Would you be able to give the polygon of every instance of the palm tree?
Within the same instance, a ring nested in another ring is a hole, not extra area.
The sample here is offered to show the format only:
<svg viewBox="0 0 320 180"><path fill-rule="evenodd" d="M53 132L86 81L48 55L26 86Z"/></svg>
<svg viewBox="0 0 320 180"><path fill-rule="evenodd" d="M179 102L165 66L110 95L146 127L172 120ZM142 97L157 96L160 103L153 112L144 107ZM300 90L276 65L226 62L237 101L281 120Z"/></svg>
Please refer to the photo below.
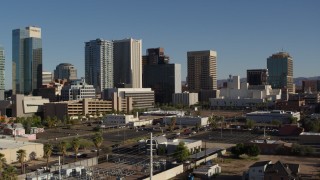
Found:
<svg viewBox="0 0 320 180"><path fill-rule="evenodd" d="M3 168L6 163L6 158L5 160L4 154L0 153L0 175L2 175Z"/></svg>
<svg viewBox="0 0 320 180"><path fill-rule="evenodd" d="M11 180L16 180L17 178L16 168L13 167L8 165L4 170L1 177L0 178L0 179Z"/></svg>
<svg viewBox="0 0 320 180"><path fill-rule="evenodd" d="M99 156L99 154L100 148L103 142L103 137L101 133L96 133L92 139L92 140L94 144L97 149L97 156Z"/></svg>
<svg viewBox="0 0 320 180"><path fill-rule="evenodd" d="M52 144L45 144L43 148L44 152L44 156L47 160L46 165L48 169L49 160L52 153Z"/></svg>
<svg viewBox="0 0 320 180"><path fill-rule="evenodd" d="M75 161L77 161L77 156L80 145L80 139L78 138L74 138L71 143L71 145L74 151L75 155Z"/></svg>
<svg viewBox="0 0 320 180"><path fill-rule="evenodd" d="M64 164L65 155L67 154L67 142L63 141L61 141L58 146L59 148L59 150L62 154L62 164Z"/></svg>
<svg viewBox="0 0 320 180"><path fill-rule="evenodd" d="M19 163L20 161L21 165L21 174L24 174L25 171L24 166L24 162L26 158L26 150L20 149L16 152L17 154L17 159Z"/></svg>

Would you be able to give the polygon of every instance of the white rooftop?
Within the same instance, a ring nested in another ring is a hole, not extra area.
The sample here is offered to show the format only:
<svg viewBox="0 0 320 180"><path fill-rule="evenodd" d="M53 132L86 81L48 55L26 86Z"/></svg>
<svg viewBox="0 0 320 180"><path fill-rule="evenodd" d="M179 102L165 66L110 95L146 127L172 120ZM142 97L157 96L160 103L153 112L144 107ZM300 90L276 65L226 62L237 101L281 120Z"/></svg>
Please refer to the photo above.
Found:
<svg viewBox="0 0 320 180"><path fill-rule="evenodd" d="M320 133L310 132L303 132L299 135L315 135L320 136Z"/></svg>
<svg viewBox="0 0 320 180"><path fill-rule="evenodd" d="M18 148L28 145L36 145L41 143L26 142L22 141L9 140L5 139L4 139L0 139L0 150L7 149L11 149Z"/></svg>

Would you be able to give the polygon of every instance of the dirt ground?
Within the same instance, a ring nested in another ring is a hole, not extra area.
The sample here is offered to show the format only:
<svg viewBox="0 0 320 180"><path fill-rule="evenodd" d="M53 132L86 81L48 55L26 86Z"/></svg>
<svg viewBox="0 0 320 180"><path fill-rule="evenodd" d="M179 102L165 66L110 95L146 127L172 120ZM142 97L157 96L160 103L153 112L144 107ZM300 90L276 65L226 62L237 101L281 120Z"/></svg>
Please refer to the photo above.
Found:
<svg viewBox="0 0 320 180"><path fill-rule="evenodd" d="M258 161L266 161L271 160L273 164L280 160L281 162L286 163L291 163L300 164L300 174L304 177L316 177L320 178L319 176L320 172L320 158L299 157L291 156L266 155L260 155L255 159L248 159L250 158L242 159L232 159L228 157L224 158L219 158L215 161L221 166L222 170L221 176L226 175L235 177L239 177L242 176L243 172L248 170L249 166Z"/></svg>

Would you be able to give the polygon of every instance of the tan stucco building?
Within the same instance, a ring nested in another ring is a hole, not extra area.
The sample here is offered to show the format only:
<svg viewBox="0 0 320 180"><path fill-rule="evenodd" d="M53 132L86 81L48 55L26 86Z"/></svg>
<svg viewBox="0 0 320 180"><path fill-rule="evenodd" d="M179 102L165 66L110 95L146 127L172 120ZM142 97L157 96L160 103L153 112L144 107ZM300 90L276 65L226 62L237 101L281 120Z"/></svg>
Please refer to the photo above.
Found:
<svg viewBox="0 0 320 180"><path fill-rule="evenodd" d="M19 141L3 139L0 139L0 153L4 154L5 157L8 164L10 164L14 162L17 162L17 154L16 152L21 149L25 150L26 152L26 161L33 159L43 158L43 144L30 142Z"/></svg>

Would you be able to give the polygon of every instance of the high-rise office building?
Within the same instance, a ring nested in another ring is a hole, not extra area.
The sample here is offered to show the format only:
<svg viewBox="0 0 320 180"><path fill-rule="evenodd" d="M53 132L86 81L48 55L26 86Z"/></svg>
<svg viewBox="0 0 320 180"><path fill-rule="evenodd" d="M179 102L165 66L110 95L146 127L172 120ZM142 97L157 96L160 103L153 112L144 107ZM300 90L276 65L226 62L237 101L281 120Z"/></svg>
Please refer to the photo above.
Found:
<svg viewBox="0 0 320 180"><path fill-rule="evenodd" d="M199 93L200 90L213 90L217 89L217 53L214 51L210 50L207 50L203 51L193 51L187 52L188 66L188 72L187 79L189 91Z"/></svg>
<svg viewBox="0 0 320 180"><path fill-rule="evenodd" d="M4 100L5 98L4 94L5 90L5 59L4 48L0 46L0 100Z"/></svg>
<svg viewBox="0 0 320 180"><path fill-rule="evenodd" d="M156 65L145 65L143 69L143 87L146 88L152 88L155 94L155 102L158 103L171 103L172 101L172 94L177 93L181 93L181 65L179 64L160 64Z"/></svg>
<svg viewBox="0 0 320 180"><path fill-rule="evenodd" d="M43 71L42 74L42 83L43 85L47 85L51 83L53 80L52 72Z"/></svg>
<svg viewBox="0 0 320 180"><path fill-rule="evenodd" d="M247 83L250 85L267 85L268 81L267 83L268 75L268 70L266 69L249 69L251 70L247 70Z"/></svg>
<svg viewBox="0 0 320 180"><path fill-rule="evenodd" d="M114 71L113 66L114 58L113 49L113 45L112 41L109 41L100 39L96 39L85 43L85 78L87 83L94 86L98 93L102 92L104 89L108 88L112 88L114 87L113 78L113 73Z"/></svg>
<svg viewBox="0 0 320 180"><path fill-rule="evenodd" d="M168 64L170 58L164 54L164 48L159 47L157 48L150 48L146 50L146 56L145 54L142 58L142 65L162 64Z"/></svg>
<svg viewBox="0 0 320 180"><path fill-rule="evenodd" d="M74 66L74 65L67 63L60 63L56 68L54 71L54 79L67 79L68 81L72 80L76 80L77 78L77 70Z"/></svg>
<svg viewBox="0 0 320 180"><path fill-rule="evenodd" d="M158 47L160 48L150 48L146 50L146 55L142 57L143 71L142 80L143 78L143 88L152 88L155 94L155 103L172 103L172 94L181 92L181 64L169 64L169 56L166 56L164 52L164 48Z"/></svg>
<svg viewBox="0 0 320 180"><path fill-rule="evenodd" d="M12 63L13 61L12 68L12 83L13 94L32 94L33 90L40 88L42 84L42 49L41 28L37 27L30 26L23 29L16 29L12 31Z"/></svg>
<svg viewBox="0 0 320 180"><path fill-rule="evenodd" d="M293 60L291 56L288 53L284 52L281 52L274 54L268 58L267 59L267 67L269 75L268 80L269 84L271 85L273 89L282 89L284 94L287 94L284 92L288 91L288 93L294 93L293 90Z"/></svg>
<svg viewBox="0 0 320 180"><path fill-rule="evenodd" d="M142 88L142 41L140 40L136 40L131 38L129 39L119 40L115 40L113 41L114 49L114 83L116 87L125 87L138 88Z"/></svg>

